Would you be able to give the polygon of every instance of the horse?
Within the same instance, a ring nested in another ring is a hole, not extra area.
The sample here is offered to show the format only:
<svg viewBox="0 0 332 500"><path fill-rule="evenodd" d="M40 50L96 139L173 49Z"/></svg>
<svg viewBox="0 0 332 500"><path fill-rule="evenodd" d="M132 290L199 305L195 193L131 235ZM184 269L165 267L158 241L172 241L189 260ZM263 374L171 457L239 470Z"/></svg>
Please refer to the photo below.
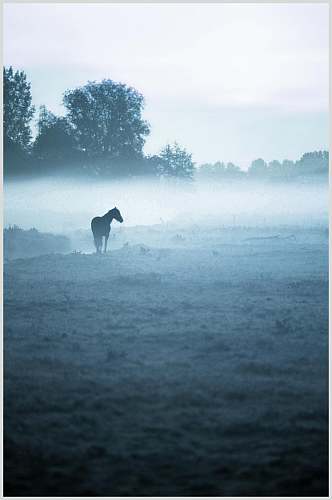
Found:
<svg viewBox="0 0 332 500"><path fill-rule="evenodd" d="M113 219L114 219L121 223L124 222L120 212L117 207L112 208L114 209L108 211L104 216L100 217L94 217L91 222L91 228L97 253L101 253L102 249L102 238L105 237L104 252L105 254L107 250L107 243L109 235L111 229L110 225Z"/></svg>

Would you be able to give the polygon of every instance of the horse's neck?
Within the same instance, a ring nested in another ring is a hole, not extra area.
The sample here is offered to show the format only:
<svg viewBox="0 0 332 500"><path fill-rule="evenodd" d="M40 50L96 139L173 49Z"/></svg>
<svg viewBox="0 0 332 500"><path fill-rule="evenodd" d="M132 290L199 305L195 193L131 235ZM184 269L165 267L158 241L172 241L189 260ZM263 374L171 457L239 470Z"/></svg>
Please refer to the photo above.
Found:
<svg viewBox="0 0 332 500"><path fill-rule="evenodd" d="M110 224L112 222L113 218L113 216L111 214L107 213L103 216L103 219Z"/></svg>

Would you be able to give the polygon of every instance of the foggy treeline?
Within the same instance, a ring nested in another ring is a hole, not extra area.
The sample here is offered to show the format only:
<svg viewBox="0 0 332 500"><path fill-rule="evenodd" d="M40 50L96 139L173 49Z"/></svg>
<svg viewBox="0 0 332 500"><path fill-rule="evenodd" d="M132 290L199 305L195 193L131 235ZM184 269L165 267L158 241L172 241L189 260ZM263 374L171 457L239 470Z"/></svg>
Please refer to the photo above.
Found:
<svg viewBox="0 0 332 500"><path fill-rule="evenodd" d="M32 103L31 86L24 71L16 71L11 67L4 69L4 172L5 178L63 175L100 178L157 177L168 177L186 180L202 179L215 181L246 180L291 181L308 177L326 180L328 173L328 160L329 156L327 151L317 151L305 153L298 161L287 160L267 162L260 158L253 161L245 171L233 163L227 162L206 163L198 166L194 164L191 153L176 143L167 145L156 155L145 155L143 150L146 138L150 132L150 125L143 119L144 97L136 89L108 79L101 82L89 82L85 85L65 92L63 96L63 103L67 113L63 116L56 116L44 106L40 107L38 115ZM34 138L31 126L36 119L37 132Z"/></svg>
<svg viewBox="0 0 332 500"><path fill-rule="evenodd" d="M299 160L293 161L285 159L281 162L277 160L267 162L260 158L253 161L250 165L247 171L243 171L237 166L232 163L217 162L213 164L209 163L200 165L197 174L198 178L215 180L238 179L272 180L289 181L304 178L308 176L322 177L327 179L328 173L329 156L328 151L315 151L303 154Z"/></svg>

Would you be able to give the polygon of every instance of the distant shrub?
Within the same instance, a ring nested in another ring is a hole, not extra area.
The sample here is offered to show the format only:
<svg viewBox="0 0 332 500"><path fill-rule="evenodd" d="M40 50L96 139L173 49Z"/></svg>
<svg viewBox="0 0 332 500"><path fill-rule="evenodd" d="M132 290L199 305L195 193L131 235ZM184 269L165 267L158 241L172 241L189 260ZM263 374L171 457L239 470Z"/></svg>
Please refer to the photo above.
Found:
<svg viewBox="0 0 332 500"><path fill-rule="evenodd" d="M15 225L14 225L4 229L4 257L8 259L30 257L52 253L65 253L70 251L70 240L66 236L47 233L42 233L33 227L29 230L25 230Z"/></svg>

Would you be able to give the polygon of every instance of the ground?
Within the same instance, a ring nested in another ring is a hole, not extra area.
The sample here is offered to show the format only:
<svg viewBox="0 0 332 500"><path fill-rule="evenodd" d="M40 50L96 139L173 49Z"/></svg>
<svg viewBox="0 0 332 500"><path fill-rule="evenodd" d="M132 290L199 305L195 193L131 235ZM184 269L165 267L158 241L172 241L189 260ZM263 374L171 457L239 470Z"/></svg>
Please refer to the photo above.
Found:
<svg viewBox="0 0 332 500"><path fill-rule="evenodd" d="M6 261L4 269L5 373L4 394L4 494L10 496L153 496L328 496L328 241L326 228L280 227L255 229L223 227L163 229L159 227L138 229L111 241L110 252L104 256L76 253Z"/></svg>

